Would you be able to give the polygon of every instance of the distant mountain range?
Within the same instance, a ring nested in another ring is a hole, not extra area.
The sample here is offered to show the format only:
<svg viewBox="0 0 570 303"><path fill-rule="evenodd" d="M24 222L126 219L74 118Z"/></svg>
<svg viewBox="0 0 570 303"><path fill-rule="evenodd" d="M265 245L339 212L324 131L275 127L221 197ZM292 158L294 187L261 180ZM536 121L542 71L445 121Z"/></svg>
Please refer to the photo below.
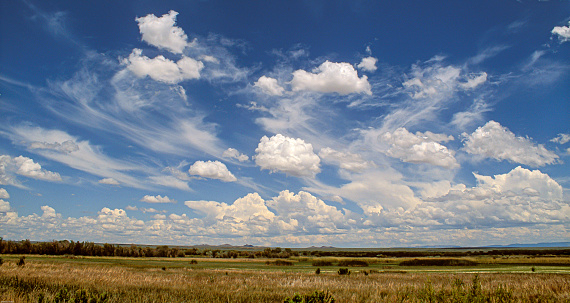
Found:
<svg viewBox="0 0 570 303"><path fill-rule="evenodd" d="M410 247L413 248L423 248L444 249L448 248L455 249L487 248L547 248L566 247L570 247L570 242L549 242L545 243L520 244L520 243L504 245L493 245L470 247L463 246L445 245L438 245L424 246ZM235 246L228 244L216 245L202 244L200 245L195 245L190 247L201 248L232 249L249 248L256 248L258 249L263 248L267 248L267 246L256 246L248 244L240 246ZM322 246L318 247L314 246L304 248L309 250L316 250L323 249L327 250L334 249L337 247L329 246ZM366 248L367 250L374 249L387 249L380 247L378 248ZM389 249L393 250L398 248L390 248ZM303 248L296 248L298 250ZM406 249L404 246L402 249Z"/></svg>
<svg viewBox="0 0 570 303"><path fill-rule="evenodd" d="M495 245L485 246L488 247L496 247L513 248L517 248L538 247L570 247L570 242L549 242L547 243L524 244L519 244L499 245Z"/></svg>

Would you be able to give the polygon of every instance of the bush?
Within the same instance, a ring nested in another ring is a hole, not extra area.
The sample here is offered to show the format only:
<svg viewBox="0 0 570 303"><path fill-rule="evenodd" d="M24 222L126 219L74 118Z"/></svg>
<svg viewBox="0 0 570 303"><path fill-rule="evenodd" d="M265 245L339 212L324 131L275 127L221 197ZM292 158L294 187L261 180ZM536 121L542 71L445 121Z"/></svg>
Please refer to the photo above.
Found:
<svg viewBox="0 0 570 303"><path fill-rule="evenodd" d="M340 275L350 275L351 272L350 271L348 268L339 268L338 273Z"/></svg>
<svg viewBox="0 0 570 303"><path fill-rule="evenodd" d="M398 264L401 266L475 266L479 263L473 261L461 259L441 259L416 259L403 261Z"/></svg>
<svg viewBox="0 0 570 303"><path fill-rule="evenodd" d="M284 260L277 260L275 261L267 261L266 264L268 265L285 266L292 266L293 264L293 262Z"/></svg>
<svg viewBox="0 0 570 303"><path fill-rule="evenodd" d="M25 260L24 262L25 257L23 256L21 256L19 260L16 264L18 265L16 266L24 266L25 264Z"/></svg>
<svg viewBox="0 0 570 303"><path fill-rule="evenodd" d="M333 266L333 263L331 261L321 260L317 260L312 262L312 266L320 266L318 267L327 266Z"/></svg>
<svg viewBox="0 0 570 303"><path fill-rule="evenodd" d="M321 272L320 268L317 268L315 272L315 274L319 275Z"/></svg>
<svg viewBox="0 0 570 303"><path fill-rule="evenodd" d="M198 264L197 260L196 260L193 259L188 262L191 264Z"/></svg>
<svg viewBox="0 0 570 303"><path fill-rule="evenodd" d="M360 260L341 260L338 265L340 266L344 266L361 267L368 267L369 265L366 261Z"/></svg>
<svg viewBox="0 0 570 303"><path fill-rule="evenodd" d="M302 296L298 294L296 294L291 298L286 298L284 302L285 303L333 303L336 301L335 300L330 293L322 291L316 291L312 293Z"/></svg>

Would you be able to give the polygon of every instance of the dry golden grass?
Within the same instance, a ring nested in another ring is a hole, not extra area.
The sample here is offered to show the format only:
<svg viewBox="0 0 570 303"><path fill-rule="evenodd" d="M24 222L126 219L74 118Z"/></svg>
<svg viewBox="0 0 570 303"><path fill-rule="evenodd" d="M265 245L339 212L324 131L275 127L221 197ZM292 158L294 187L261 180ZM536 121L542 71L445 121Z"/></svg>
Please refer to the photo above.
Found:
<svg viewBox="0 0 570 303"><path fill-rule="evenodd" d="M466 294L471 290L475 275L471 273L433 273L429 272L389 273L364 273L365 269L358 269L348 276L340 276L332 271L317 275L313 272L267 270L212 269L208 268L194 269L190 266L167 267L164 271L161 267L116 266L108 263L84 263L73 261L64 262L60 259L56 263L49 259L29 261L23 266L17 266L15 261L5 262L0 268L0 300L19 302L37 302L41 298L46 302L54 302L63 289L67 290L70 298L76 298L81 290L96 299L106 292L106 302L281 302L297 293L305 294L318 290L328 290L338 302L416 302L429 301L430 296L444 302L452 302L454 290L461 289ZM570 274L529 273L480 273L478 277L481 287L480 292L492 302L570 302ZM510 301L500 301L496 295L498 289L508 290ZM251 260L241 259L233 262L252 262ZM462 281L463 286L458 286L457 281ZM164 258L163 262L175 262Z"/></svg>

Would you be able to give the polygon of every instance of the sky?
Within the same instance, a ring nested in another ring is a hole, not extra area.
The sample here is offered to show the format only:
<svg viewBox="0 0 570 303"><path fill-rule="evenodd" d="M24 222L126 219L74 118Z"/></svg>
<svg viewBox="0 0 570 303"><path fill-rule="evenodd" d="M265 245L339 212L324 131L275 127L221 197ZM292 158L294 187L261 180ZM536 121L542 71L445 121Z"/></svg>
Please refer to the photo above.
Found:
<svg viewBox="0 0 570 303"><path fill-rule="evenodd" d="M283 1L149 1L67 1L7 0L0 3L0 237L12 240L61 240L170 245L224 244L293 247L326 246L355 247L473 246L570 241L570 0L389 1L299 0Z"/></svg>

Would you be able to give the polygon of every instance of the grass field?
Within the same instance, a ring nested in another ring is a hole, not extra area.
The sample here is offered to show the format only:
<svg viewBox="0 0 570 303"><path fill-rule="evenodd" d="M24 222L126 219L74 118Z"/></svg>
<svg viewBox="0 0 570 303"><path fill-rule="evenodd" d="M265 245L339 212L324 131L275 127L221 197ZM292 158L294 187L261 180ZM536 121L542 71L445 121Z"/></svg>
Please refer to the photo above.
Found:
<svg viewBox="0 0 570 303"><path fill-rule="evenodd" d="M532 257L524 256L463 258L478 263L471 266L399 266L400 262L411 259L401 258L359 258L369 264L365 267L348 267L350 275L339 275L339 262L348 260L343 258L326 258L296 257L287 259L292 265L279 266L274 264L275 259L159 258L90 257L26 255L24 266L17 265L21 255L2 255L3 263L0 267L0 300L19 302L281 302L298 294L309 294L315 291L326 291L338 302L570 302L570 257ZM314 261L328 261L331 266L313 266ZM318 267L321 274L315 273Z"/></svg>

